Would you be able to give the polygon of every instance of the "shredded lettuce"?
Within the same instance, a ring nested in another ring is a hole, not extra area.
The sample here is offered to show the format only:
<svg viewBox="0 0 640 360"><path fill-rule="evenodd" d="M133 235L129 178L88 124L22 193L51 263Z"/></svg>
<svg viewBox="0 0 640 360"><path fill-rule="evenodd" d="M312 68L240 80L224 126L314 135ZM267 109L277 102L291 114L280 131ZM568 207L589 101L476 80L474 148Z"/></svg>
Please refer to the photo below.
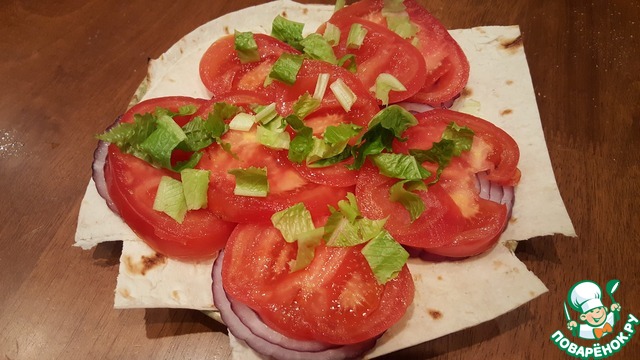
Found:
<svg viewBox="0 0 640 360"><path fill-rule="evenodd" d="M288 132L282 131L272 130L267 127L263 126L258 126L256 132L256 137L259 143L267 147L274 149L289 149L290 143L290 136Z"/></svg>
<svg viewBox="0 0 640 360"><path fill-rule="evenodd" d="M358 49L362 45L368 31L361 25L363 24L355 23L351 25L346 44L347 48L353 48Z"/></svg>
<svg viewBox="0 0 640 360"><path fill-rule="evenodd" d="M408 152L417 159L420 163L427 162L438 164L438 168L436 172L436 177L433 183L438 181L443 170L450 163L452 158L456 156L460 156L462 152L470 150L473 142L474 131L466 127L460 127L452 121L447 127L443 133L440 141L433 144L431 148L427 150L416 149L412 149Z"/></svg>
<svg viewBox="0 0 640 360"><path fill-rule="evenodd" d="M318 75L318 77L315 88L313 98L320 100L322 100L326 91L327 85L328 87L328 82L330 78L330 74L326 73L322 73Z"/></svg>
<svg viewBox="0 0 640 360"><path fill-rule="evenodd" d="M183 189L183 186L181 182L168 176L163 176L160 181L153 204L153 209L157 211L163 212L179 223L183 222L187 212L187 205Z"/></svg>
<svg viewBox="0 0 640 360"><path fill-rule="evenodd" d="M349 112L351 108L356 101L357 97L353 91L346 85L342 79L339 78L331 84L330 87L331 90L340 104L346 112Z"/></svg>
<svg viewBox="0 0 640 360"><path fill-rule="evenodd" d="M303 119L310 114L319 108L321 104L321 100L311 96L308 92L305 92L292 106L293 115L297 116L298 118Z"/></svg>
<svg viewBox="0 0 640 360"><path fill-rule="evenodd" d="M367 156L379 154L383 152L392 152L392 143L394 139L403 140L402 135L406 129L417 124L417 120L411 113L399 106L395 105L391 105L377 113L369 124L368 129L363 135L359 143L353 149L354 163L349 167L352 169L358 169L362 167Z"/></svg>
<svg viewBox="0 0 640 360"><path fill-rule="evenodd" d="M375 86L373 90L375 93L377 99L381 100L383 106L387 106L389 102L389 93L391 90L396 91L406 91L406 87L396 78L392 75L387 73L380 73L376 79Z"/></svg>
<svg viewBox="0 0 640 360"><path fill-rule="evenodd" d="M260 57L257 44L254 38L253 33L249 32L241 32L235 31L234 36L234 46L238 57L243 64L246 63L259 61Z"/></svg>
<svg viewBox="0 0 640 360"><path fill-rule="evenodd" d="M245 113L238 113L229 123L229 128L233 130L242 131L249 131L253 126L256 121L256 116L251 114Z"/></svg>
<svg viewBox="0 0 640 360"><path fill-rule="evenodd" d="M181 172L181 177L186 205L188 210L195 210L205 208L207 207L207 193L210 175L210 171L198 169L186 169Z"/></svg>
<svg viewBox="0 0 640 360"><path fill-rule="evenodd" d="M171 117L166 115L162 115L157 118L157 127L140 145L140 149L147 153L152 162L168 169L172 168L171 161L171 156L174 149L183 141L187 139L186 135L179 125L178 126Z"/></svg>
<svg viewBox="0 0 640 360"><path fill-rule="evenodd" d="M361 251L369 264L378 283L383 284L395 278L399 274L409 257L409 253L386 231L380 231L378 235L366 244Z"/></svg>
<svg viewBox="0 0 640 360"><path fill-rule="evenodd" d="M304 58L302 55L298 55L286 53L283 53L274 64L267 79L273 79L278 80L284 83L289 85L293 85L296 81L297 75L302 65Z"/></svg>
<svg viewBox="0 0 640 360"><path fill-rule="evenodd" d="M303 34L304 25L305 24L289 20L280 15L279 15L272 21L272 29L271 36L272 36L290 45L298 50L302 51L303 48L300 42L303 38Z"/></svg>
<svg viewBox="0 0 640 360"><path fill-rule="evenodd" d="M322 35L318 34L312 33L302 40L300 43L303 48L303 52L310 58L324 61L336 65L338 61L331 45Z"/></svg>
<svg viewBox="0 0 640 360"><path fill-rule="evenodd" d="M415 180L403 180L392 185L389 191L391 201L399 202L409 213L412 222L419 218L426 209L424 202L414 191L418 190L422 191L427 190L427 186L423 181Z"/></svg>
<svg viewBox="0 0 640 360"><path fill-rule="evenodd" d="M329 45L333 47L334 46L338 45L340 41L341 32L339 28L331 23L327 22L323 36L326 40Z"/></svg>
<svg viewBox="0 0 640 360"><path fill-rule="evenodd" d="M313 261L315 254L315 248L321 244L325 230L321 227L297 235L297 255L295 261L291 267L291 272L297 271L305 268Z"/></svg>
<svg viewBox="0 0 640 360"><path fill-rule="evenodd" d="M336 0L334 8L334 12L336 12L341 9L345 6L345 0Z"/></svg>
<svg viewBox="0 0 640 360"><path fill-rule="evenodd" d="M269 184L267 178L267 168L262 168L251 167L246 169L232 169L227 171L235 177L235 183L234 194L239 196L260 197L266 197L269 192Z"/></svg>
<svg viewBox="0 0 640 360"><path fill-rule="evenodd" d="M315 228L311 214L304 204L305 203L298 203L290 207L275 213L271 218L271 221L274 227L280 231L286 241L290 243L295 242L298 238L299 234L308 232L315 229Z"/></svg>
<svg viewBox="0 0 640 360"><path fill-rule="evenodd" d="M380 171L380 173L388 177L406 180L419 180L427 178L432 174L420 164L414 156L404 154L390 153L381 153L370 157L372 161Z"/></svg>

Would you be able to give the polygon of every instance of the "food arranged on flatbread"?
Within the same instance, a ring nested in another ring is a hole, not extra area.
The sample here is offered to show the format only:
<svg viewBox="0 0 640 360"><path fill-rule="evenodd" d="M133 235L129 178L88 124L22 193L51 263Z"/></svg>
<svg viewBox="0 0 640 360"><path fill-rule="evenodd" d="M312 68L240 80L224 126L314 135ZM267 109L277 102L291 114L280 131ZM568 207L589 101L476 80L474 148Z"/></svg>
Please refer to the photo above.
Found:
<svg viewBox="0 0 640 360"><path fill-rule="evenodd" d="M470 66L461 48L438 21L414 1L361 1L338 10L313 33L303 35L303 24L279 15L273 19L271 35L238 31L214 40L199 59L198 77L211 97L157 96L135 104L101 135L95 155L93 181L106 204L159 256L199 266L215 258L212 271L212 300L232 334L261 354L278 358L353 358L375 347L376 341L410 312L416 294L425 294L413 281L423 275L421 266L408 266L408 260L476 257L494 248L514 211L514 189L520 181L520 151L515 140L505 131L482 118L447 109L466 85Z"/></svg>

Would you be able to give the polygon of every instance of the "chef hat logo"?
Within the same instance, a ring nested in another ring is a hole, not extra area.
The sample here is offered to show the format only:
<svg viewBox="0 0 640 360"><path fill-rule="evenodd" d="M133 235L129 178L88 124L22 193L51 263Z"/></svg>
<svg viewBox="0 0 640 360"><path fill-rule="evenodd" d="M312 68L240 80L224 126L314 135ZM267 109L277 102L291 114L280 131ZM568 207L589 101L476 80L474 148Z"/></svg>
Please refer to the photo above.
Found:
<svg viewBox="0 0 640 360"><path fill-rule="evenodd" d="M597 283L590 281L583 281L575 284L571 289L568 295L568 301L572 308L578 312L585 313L593 309L604 306L601 300L602 296L602 290Z"/></svg>

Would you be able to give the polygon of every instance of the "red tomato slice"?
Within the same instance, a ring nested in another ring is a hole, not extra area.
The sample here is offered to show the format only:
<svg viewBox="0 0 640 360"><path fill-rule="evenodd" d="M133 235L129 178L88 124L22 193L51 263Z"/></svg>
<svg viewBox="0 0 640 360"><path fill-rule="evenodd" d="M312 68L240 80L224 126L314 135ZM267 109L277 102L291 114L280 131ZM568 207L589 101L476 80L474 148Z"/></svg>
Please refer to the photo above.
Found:
<svg viewBox="0 0 640 360"><path fill-rule="evenodd" d="M354 54L357 67L356 75L364 85L365 89L375 89L377 76L383 73L391 74L405 86L406 91L390 91L389 96L389 103L396 103L407 99L417 93L425 83L426 71L424 58L419 50L409 42L394 33L384 26L358 18L343 18L330 21L341 30L340 42L334 49L336 56L340 58L348 54ZM361 25L367 32L362 45L358 48L347 48L347 40L351 26L356 23ZM321 27L318 32L323 33L325 27Z"/></svg>
<svg viewBox="0 0 640 360"><path fill-rule="evenodd" d="M466 126L474 130L474 142L471 150L453 159L450 165L443 171L440 181L425 191L418 192L428 209L415 221L411 222L408 212L400 203L389 201L389 188L398 181L379 174L377 169L370 164L361 171L356 188L356 193L364 215L371 218L382 218L392 214L387 221L387 229L400 243L425 249L436 254L454 257L464 257L478 254L493 246L506 225L508 217L506 206L480 198L475 176L477 172L488 171L493 181L505 185L516 185L520 174L516 166L519 158L519 150L514 140L505 132L489 122L469 115L446 110L434 110L416 115L419 124L410 128L403 134L407 141L394 143L394 151L404 153L411 149L429 149L432 143L440 140L443 131L449 123L454 122L460 126ZM432 172L436 166L424 163Z"/></svg>
<svg viewBox="0 0 640 360"><path fill-rule="evenodd" d="M282 53L299 53L296 49L270 36L262 34L254 34L254 38L258 46L258 51L260 55L260 61L242 64L235 51L234 36L230 35L221 38L212 44L204 54L200 62L199 69L201 79L204 85L211 91L214 98L235 90L244 90L259 91L269 97L269 90L263 86L272 66Z"/></svg>
<svg viewBox="0 0 640 360"><path fill-rule="evenodd" d="M259 143L256 138L256 127L249 131L240 131L230 130L222 137L222 141L230 145L232 154L216 144L206 149L205 154L197 167L211 171L211 178L209 188L209 209L227 221L236 222L268 222L273 214L302 201L312 213L319 216L328 213L328 205L334 205L346 195L348 188L337 187L315 184L300 176L286 156L286 151L270 149ZM269 185L269 194L265 197L234 196L235 176L227 172L233 169L246 169L250 167L266 168ZM210 101L198 115L206 117L215 102L225 102L246 107L251 104L265 105L264 97L248 92L233 92Z"/></svg>
<svg viewBox="0 0 640 360"><path fill-rule="evenodd" d="M433 142L439 141L443 130L449 123L454 122L460 126L467 126L475 132L474 141L471 151L463 153L461 157L453 161L464 161L475 173L488 170L488 180L501 185L515 186L518 182L521 174L517 166L520 154L518 146L514 139L502 129L487 121L471 115L444 109L436 109L415 115L420 124L407 130L406 137L410 140L402 143L398 142L394 146L394 151L405 152L412 148L428 149Z"/></svg>
<svg viewBox="0 0 640 360"><path fill-rule="evenodd" d="M383 285L378 284L360 251L361 247L334 248L322 245L316 248L314 260L309 266L302 270L290 273L288 262L296 258L297 244L285 242L278 230L268 225L240 224L231 236L225 251L222 273L225 291L233 297L252 307L269 326L287 336L298 339L313 340L336 344L347 344L360 342L378 336L401 318L413 300L414 286L408 267L404 267L399 276Z"/></svg>
<svg viewBox="0 0 640 360"><path fill-rule="evenodd" d="M181 224L163 213L153 210L153 204L159 183L162 176L178 178L177 174L165 169L159 169L131 155L121 153L115 145L110 145L105 170L105 177L109 193L122 218L142 240L155 250L169 257L187 260L193 260L213 257L224 246L228 237L235 225L221 220L208 210L189 211ZM169 97L149 100L138 104L122 116L121 122L132 122L134 114L142 114L154 111L159 106L176 112L180 106L192 104L199 105L204 100L182 97ZM189 120L190 116L176 118L176 122L183 124Z"/></svg>
<svg viewBox="0 0 640 360"><path fill-rule="evenodd" d="M345 69L323 61L313 60L304 60L303 64L297 75L296 81L292 86L276 81L269 87L275 90L279 113L285 116L292 113L292 107L304 93L314 94L317 81L320 74L330 74L329 85L340 78L353 91L357 98L350 111L346 112L328 86L322 100L321 107L309 115L304 119L305 125L311 127L315 136L321 137L325 129L329 126L335 126L346 123L351 123L362 127L364 132L369 121L380 110L376 101L355 75ZM346 168L346 163L342 162L331 166L319 168L308 167L304 165L296 165L295 167L305 179L315 183L333 186L351 186L355 184L357 172Z"/></svg>
<svg viewBox="0 0 640 360"><path fill-rule="evenodd" d="M414 0L405 0L404 4L411 20L420 29L417 34L418 42L418 48L425 60L427 72L425 83L417 94L408 100L438 106L452 99L461 92L467 82L469 74L469 64L463 51L439 20L432 15ZM383 5L383 0L362 0L346 7L335 13L329 21L333 23L349 17L362 18L380 24L386 25L386 21L381 12Z"/></svg>

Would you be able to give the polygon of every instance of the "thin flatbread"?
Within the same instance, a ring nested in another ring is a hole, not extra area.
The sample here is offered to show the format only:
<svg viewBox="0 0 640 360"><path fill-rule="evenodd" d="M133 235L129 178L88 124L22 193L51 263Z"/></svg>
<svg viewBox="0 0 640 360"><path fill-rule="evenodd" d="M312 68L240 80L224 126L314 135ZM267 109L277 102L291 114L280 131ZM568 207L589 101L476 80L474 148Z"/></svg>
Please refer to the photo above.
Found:
<svg viewBox="0 0 640 360"><path fill-rule="evenodd" d="M476 115L494 123L509 133L520 146L522 179L517 188L512 220L495 248L480 256L457 262L430 263L414 260L408 263L416 284L415 301L401 321L383 336L368 357L375 357L427 341L495 318L525 303L547 291L543 283L503 245L510 240L523 240L551 234L576 235L557 187L546 145L518 26L492 26L450 31L468 57L471 67L470 79L464 94L453 107L462 110L473 104ZM79 214L76 245L88 249L100 242L124 240L115 297L115 308L187 308L207 311L214 316L210 273L213 260L191 263L184 263L158 255L141 241L122 221L110 211L90 180ZM310 32L331 16L334 7L323 5L304 5L289 1L276 1L231 13L205 24L183 38L158 59L150 62L148 76L132 101L169 95L179 95L207 98L211 96L199 80L198 60L214 40L235 30L269 33L271 22L276 15L285 13L291 19L306 23L305 31ZM232 340L234 358L257 358L238 341Z"/></svg>

